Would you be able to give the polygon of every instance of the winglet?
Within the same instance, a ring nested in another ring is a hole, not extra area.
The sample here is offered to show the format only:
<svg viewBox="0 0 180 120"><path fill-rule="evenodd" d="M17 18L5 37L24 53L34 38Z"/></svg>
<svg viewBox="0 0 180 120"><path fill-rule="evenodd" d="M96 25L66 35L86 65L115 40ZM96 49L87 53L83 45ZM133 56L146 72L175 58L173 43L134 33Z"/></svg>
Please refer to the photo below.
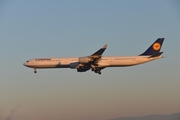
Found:
<svg viewBox="0 0 180 120"><path fill-rule="evenodd" d="M106 49L107 48L107 44L105 44L103 48Z"/></svg>

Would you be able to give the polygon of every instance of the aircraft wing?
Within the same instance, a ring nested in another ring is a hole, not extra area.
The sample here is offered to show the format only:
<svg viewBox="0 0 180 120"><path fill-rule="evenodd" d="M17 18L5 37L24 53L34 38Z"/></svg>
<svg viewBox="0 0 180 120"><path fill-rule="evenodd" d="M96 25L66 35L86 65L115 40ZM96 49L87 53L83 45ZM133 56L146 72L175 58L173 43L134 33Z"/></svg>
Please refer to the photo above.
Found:
<svg viewBox="0 0 180 120"><path fill-rule="evenodd" d="M106 49L107 48L107 44L105 45L104 46L104 47L100 49L90 56L101 56Z"/></svg>
<svg viewBox="0 0 180 120"><path fill-rule="evenodd" d="M97 66L99 65L97 64L103 53L106 49L107 48L107 44L105 45L93 54L88 57L91 58L91 64Z"/></svg>
<svg viewBox="0 0 180 120"><path fill-rule="evenodd" d="M96 73L97 73L101 74L100 70L105 68L98 67L98 63L101 58L101 57L103 53L106 49L107 48L107 44L105 45L97 51L96 52L89 56L84 57L80 57L79 60L81 61L78 69L76 70L79 72L84 72L90 69Z"/></svg>
<svg viewBox="0 0 180 120"><path fill-rule="evenodd" d="M95 72L96 73L101 74L101 69L105 69L103 68L98 67L98 63L101 58L102 54L103 54L107 47L107 44L105 45L100 49L90 56L88 57L90 57L92 61L90 62L91 66L91 70Z"/></svg>

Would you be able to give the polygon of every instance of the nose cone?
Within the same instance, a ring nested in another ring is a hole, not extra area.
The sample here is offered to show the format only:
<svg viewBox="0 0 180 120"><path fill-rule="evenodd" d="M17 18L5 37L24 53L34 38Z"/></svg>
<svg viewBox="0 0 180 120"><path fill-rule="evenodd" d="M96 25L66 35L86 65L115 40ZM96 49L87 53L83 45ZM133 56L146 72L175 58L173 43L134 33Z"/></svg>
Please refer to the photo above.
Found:
<svg viewBox="0 0 180 120"><path fill-rule="evenodd" d="M28 66L27 65L26 61L25 63L23 63L24 66Z"/></svg>
<svg viewBox="0 0 180 120"><path fill-rule="evenodd" d="M23 65L28 67L29 63L29 60L24 63L23 64Z"/></svg>

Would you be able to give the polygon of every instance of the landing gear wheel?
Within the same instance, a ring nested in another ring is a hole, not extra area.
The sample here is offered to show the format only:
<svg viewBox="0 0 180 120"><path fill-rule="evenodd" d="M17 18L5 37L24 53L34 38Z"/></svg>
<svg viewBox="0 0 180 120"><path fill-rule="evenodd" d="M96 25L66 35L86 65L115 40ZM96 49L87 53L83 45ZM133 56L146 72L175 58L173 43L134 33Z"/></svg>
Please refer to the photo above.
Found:
<svg viewBox="0 0 180 120"><path fill-rule="evenodd" d="M101 72L101 69L97 67L91 69L93 72L94 70L94 72L99 74L100 76Z"/></svg>
<svg viewBox="0 0 180 120"><path fill-rule="evenodd" d="M101 72L102 71L99 71L95 70L94 72L99 74L100 76Z"/></svg>
<svg viewBox="0 0 180 120"><path fill-rule="evenodd" d="M36 68L34 68L34 73L37 73Z"/></svg>

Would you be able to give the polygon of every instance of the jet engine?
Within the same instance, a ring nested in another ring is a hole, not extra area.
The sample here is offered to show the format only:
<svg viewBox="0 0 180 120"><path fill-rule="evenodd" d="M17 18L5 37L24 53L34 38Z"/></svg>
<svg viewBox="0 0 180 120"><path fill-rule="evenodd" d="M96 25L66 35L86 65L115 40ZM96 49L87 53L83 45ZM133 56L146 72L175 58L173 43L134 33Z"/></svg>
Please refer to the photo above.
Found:
<svg viewBox="0 0 180 120"><path fill-rule="evenodd" d="M71 69L75 69L78 68L79 64L78 62L73 62L75 63L70 63L70 65L69 65Z"/></svg>
<svg viewBox="0 0 180 120"><path fill-rule="evenodd" d="M91 58L87 57L79 57L79 63L85 64L91 62L93 60Z"/></svg>
<svg viewBox="0 0 180 120"><path fill-rule="evenodd" d="M78 67L77 72L85 72L91 68L79 68Z"/></svg>

